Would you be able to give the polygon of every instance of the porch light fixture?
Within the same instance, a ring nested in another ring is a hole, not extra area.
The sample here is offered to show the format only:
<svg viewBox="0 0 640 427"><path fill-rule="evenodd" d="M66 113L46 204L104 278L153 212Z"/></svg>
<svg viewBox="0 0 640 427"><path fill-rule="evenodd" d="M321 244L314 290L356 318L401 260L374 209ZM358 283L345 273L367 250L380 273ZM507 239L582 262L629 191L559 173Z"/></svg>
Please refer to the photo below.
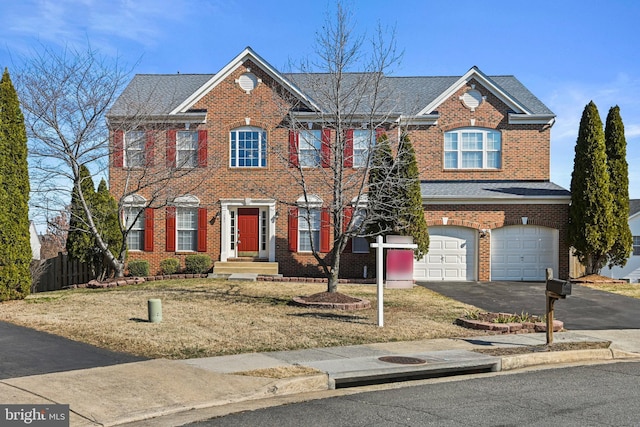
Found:
<svg viewBox="0 0 640 427"><path fill-rule="evenodd" d="M309 122L311 121L307 122L307 126L310 131L313 127L313 122Z"/></svg>
<svg viewBox="0 0 640 427"><path fill-rule="evenodd" d="M528 217L521 217L521 220L523 225L527 225L528 221Z"/></svg>
<svg viewBox="0 0 640 427"><path fill-rule="evenodd" d="M448 217L442 217L442 223L443 225L447 225L448 221Z"/></svg>

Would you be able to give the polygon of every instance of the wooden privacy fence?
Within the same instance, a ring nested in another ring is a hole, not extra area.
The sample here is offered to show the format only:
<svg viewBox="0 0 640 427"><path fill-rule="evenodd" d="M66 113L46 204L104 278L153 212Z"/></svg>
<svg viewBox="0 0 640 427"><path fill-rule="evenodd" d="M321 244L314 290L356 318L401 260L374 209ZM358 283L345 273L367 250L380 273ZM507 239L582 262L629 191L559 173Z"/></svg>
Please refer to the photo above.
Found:
<svg viewBox="0 0 640 427"><path fill-rule="evenodd" d="M92 274L88 264L69 259L68 255L59 252L58 257L43 260L40 269L41 273L38 279L35 288L35 292L41 292L59 290L69 285L86 283L91 280L95 279L95 275Z"/></svg>

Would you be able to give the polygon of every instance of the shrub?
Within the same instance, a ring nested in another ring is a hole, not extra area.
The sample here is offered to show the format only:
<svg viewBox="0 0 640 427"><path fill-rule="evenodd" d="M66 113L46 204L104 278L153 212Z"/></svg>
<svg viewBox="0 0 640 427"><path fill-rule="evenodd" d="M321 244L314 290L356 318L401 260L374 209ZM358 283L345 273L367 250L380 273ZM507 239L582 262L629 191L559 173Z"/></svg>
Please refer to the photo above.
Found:
<svg viewBox="0 0 640 427"><path fill-rule="evenodd" d="M168 258L166 259L165 259L160 262L160 266L161 272L165 275L169 275L173 274L177 272L180 266L180 262L178 259L172 258Z"/></svg>
<svg viewBox="0 0 640 427"><path fill-rule="evenodd" d="M129 272L131 276L140 277L145 277L149 276L149 262L145 260L135 260L128 263Z"/></svg>
<svg viewBox="0 0 640 427"><path fill-rule="evenodd" d="M211 258L205 255L188 255L185 259L185 269L186 273L193 274L202 274L207 272L210 268L212 263Z"/></svg>

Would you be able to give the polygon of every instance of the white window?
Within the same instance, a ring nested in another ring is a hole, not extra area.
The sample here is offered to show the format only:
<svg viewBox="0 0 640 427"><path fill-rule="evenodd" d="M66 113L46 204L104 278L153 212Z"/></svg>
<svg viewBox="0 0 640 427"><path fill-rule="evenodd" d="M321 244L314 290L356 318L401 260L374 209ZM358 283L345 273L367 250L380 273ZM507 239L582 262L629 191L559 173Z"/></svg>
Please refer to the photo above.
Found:
<svg viewBox="0 0 640 427"><path fill-rule="evenodd" d="M185 207L177 207L176 212L177 245L177 251L197 251L197 208Z"/></svg>
<svg viewBox="0 0 640 427"><path fill-rule="evenodd" d="M127 236L127 250L140 251L144 250L144 225L145 221L144 214L144 209L140 207L126 207L124 211L125 213L125 226L130 230Z"/></svg>
<svg viewBox="0 0 640 427"><path fill-rule="evenodd" d="M353 167L366 167L371 149L374 147L376 139L375 131L366 129L355 129L353 132Z"/></svg>
<svg viewBox="0 0 640 427"><path fill-rule="evenodd" d="M145 147L146 139L144 131L127 131L125 134L125 165L128 167L143 167L145 162Z"/></svg>
<svg viewBox="0 0 640 427"><path fill-rule="evenodd" d="M230 136L230 167L266 167L266 148L267 140L266 133L263 129L251 127L243 127L231 131Z"/></svg>
<svg viewBox="0 0 640 427"><path fill-rule="evenodd" d="M363 237L356 236L352 238L352 253L369 253L369 243L367 239ZM352 225L353 229L359 229L364 221L366 217L366 209L360 208L355 211Z"/></svg>
<svg viewBox="0 0 640 427"><path fill-rule="evenodd" d="M176 137L176 162L178 167L197 167L198 132L194 131L178 131Z"/></svg>
<svg viewBox="0 0 640 427"><path fill-rule="evenodd" d="M320 209L306 208L300 208L298 220L298 252L310 252L314 249L319 252L320 244L320 235L321 213Z"/></svg>
<svg viewBox="0 0 640 427"><path fill-rule="evenodd" d="M637 256L640 255L640 236L633 236L633 256Z"/></svg>
<svg viewBox="0 0 640 427"><path fill-rule="evenodd" d="M299 165L302 167L318 167L321 163L321 149L322 143L320 130L310 130L306 131L300 131L299 136Z"/></svg>
<svg viewBox="0 0 640 427"><path fill-rule="evenodd" d="M464 128L451 131L445 133L444 144L444 165L445 169L499 169L501 166L501 136L500 132L485 129L471 128Z"/></svg>

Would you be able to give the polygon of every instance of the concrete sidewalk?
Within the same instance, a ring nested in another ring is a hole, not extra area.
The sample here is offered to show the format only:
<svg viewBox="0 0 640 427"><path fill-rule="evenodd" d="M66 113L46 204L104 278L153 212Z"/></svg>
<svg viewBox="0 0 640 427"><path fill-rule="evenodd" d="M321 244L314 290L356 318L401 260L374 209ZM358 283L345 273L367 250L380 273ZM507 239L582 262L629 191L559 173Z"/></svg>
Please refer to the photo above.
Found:
<svg viewBox="0 0 640 427"><path fill-rule="evenodd" d="M477 348L524 346L546 344L546 334L496 335L462 339L441 339L279 352L246 354L176 361L163 359L130 363L104 367L0 380L0 404L70 404L72 426L117 425L179 414L184 422L199 420L198 412L194 410L271 397L327 390L335 387L474 372L500 371L534 365L585 362L640 358L640 330L599 330L555 333L553 343L612 341L610 349L531 353L524 355L496 357L473 352ZM281 379L275 379L235 374L248 370L301 366L317 369L319 374Z"/></svg>

